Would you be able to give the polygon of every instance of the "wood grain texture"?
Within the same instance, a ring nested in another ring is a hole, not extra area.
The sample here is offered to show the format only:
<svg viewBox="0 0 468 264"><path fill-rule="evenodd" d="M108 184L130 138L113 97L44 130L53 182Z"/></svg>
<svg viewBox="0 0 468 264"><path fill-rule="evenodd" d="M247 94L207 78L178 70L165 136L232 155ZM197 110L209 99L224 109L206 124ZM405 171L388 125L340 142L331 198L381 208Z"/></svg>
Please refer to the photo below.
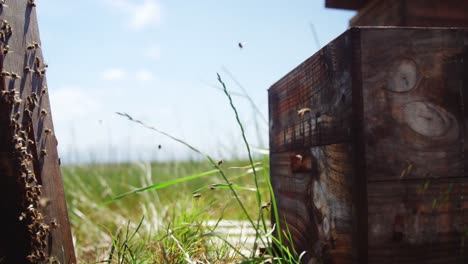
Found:
<svg viewBox="0 0 468 264"><path fill-rule="evenodd" d="M355 219L352 215L353 199L352 187L354 179L352 164L352 136L353 124L351 119L352 113L351 53L347 52L352 43L349 31L339 37L323 49L300 65L284 78L272 86L269 93L270 105L270 118L271 178L275 189L282 227L289 229L294 238L294 244L299 254L303 251L307 252L304 262L318 260L330 263L337 261L341 263L351 263L356 259L355 246L351 243L355 234Z"/></svg>
<svg viewBox="0 0 468 264"><path fill-rule="evenodd" d="M465 170L467 163L465 138L467 117L464 107L464 92L467 88L464 75L467 71L464 59L468 50L465 41L468 34L467 30L396 28L378 29L366 28L362 30L362 82L364 115L363 120L368 200L368 245L369 263L464 263L468 258L468 252L462 244L464 235L463 226L468 223L468 203L464 200L468 193L468 180Z"/></svg>
<svg viewBox="0 0 468 264"><path fill-rule="evenodd" d="M381 0L377 1L371 1L361 8L356 16L351 19L350 26L402 26L425 27L468 27L468 2L461 0L446 0L442 1L438 0Z"/></svg>
<svg viewBox="0 0 468 264"><path fill-rule="evenodd" d="M463 88L462 77L462 58L466 50L463 41L464 31L438 30L415 30L394 28L385 30L365 29L362 39L362 58L364 121L368 181L376 181L424 178L428 176L457 178L464 177L464 150L461 143L465 137L463 133L464 117L460 92Z"/></svg>
<svg viewBox="0 0 468 264"><path fill-rule="evenodd" d="M468 101L468 29L446 29L358 27L349 30L273 85L269 91L270 127L271 177L283 225L287 222L293 236L296 249L308 253L305 263L383 263L466 263L468 259L467 241L468 213L468 178L465 171L468 165L467 151ZM318 139L317 126L312 125L317 113L329 124L345 124L337 129L324 131ZM339 95L344 95L345 103L339 103Z"/></svg>
<svg viewBox="0 0 468 264"><path fill-rule="evenodd" d="M16 182L10 184L11 189L3 195L12 195L17 197L4 207L12 208L11 219L17 226L16 230L23 232L22 240L15 243L16 251L0 252L8 260L12 259L12 263L38 262L44 257L52 257L63 263L76 263L59 164L57 149L57 141L53 132L52 116L46 82L46 65L42 54L35 8L26 1L8 1L8 7L1 10L0 18L6 22L11 28L11 36L6 36L3 29L2 52L4 56L1 64L3 72L9 72L2 75L2 107L1 118L2 122L1 131L7 137L1 137L5 142L5 154L0 157L4 165L0 176L1 186L6 181ZM41 231L41 243L34 243L35 237L31 237L31 230L38 232L43 229L51 231ZM13 237L2 236L1 240L5 242L14 241ZM17 74L21 78L14 78L13 73ZM24 252L15 252L22 248ZM42 207L37 201L41 201ZM29 230L25 230L25 224ZM22 147L20 152L18 146Z"/></svg>
<svg viewBox="0 0 468 264"><path fill-rule="evenodd" d="M270 127L271 131L270 144L273 152L277 152L304 149L314 146L330 144L349 141L351 137L351 130L353 125L351 121L351 54L346 52L351 43L351 35L346 33L336 39L300 65L278 82L271 86L269 95L270 105Z"/></svg>

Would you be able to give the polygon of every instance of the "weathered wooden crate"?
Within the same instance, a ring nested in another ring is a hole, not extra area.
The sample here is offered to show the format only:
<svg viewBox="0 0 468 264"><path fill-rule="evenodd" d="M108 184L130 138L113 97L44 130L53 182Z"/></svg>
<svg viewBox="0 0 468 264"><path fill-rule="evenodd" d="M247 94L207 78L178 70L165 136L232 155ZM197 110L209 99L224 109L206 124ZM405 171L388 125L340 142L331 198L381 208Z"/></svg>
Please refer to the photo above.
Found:
<svg viewBox="0 0 468 264"><path fill-rule="evenodd" d="M467 133L468 117L468 29L420 28L393 28L365 27L350 29L312 56L272 86L269 91L271 177L280 214L281 226L288 225L298 252L307 251L305 263L437 263L468 263L468 181Z"/></svg>
<svg viewBox="0 0 468 264"><path fill-rule="evenodd" d="M421 26L444 27L468 27L468 2L463 0L370 0L326 0L326 6L334 8L354 9L358 10L358 14L350 20L350 26Z"/></svg>
<svg viewBox="0 0 468 264"><path fill-rule="evenodd" d="M0 4L0 64L1 68L0 85L0 213L2 225L0 239L0 263L76 263L60 170L60 164L56 148L57 142L54 131L46 82L46 65L42 54L35 8L35 1L6 1L8 6Z"/></svg>

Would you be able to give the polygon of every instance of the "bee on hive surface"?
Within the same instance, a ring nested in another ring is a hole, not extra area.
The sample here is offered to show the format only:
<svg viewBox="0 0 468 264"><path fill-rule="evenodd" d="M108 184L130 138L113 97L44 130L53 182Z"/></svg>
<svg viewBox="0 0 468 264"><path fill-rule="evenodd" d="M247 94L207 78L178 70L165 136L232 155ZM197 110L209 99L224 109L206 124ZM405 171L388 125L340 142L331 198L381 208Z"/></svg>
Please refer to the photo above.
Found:
<svg viewBox="0 0 468 264"><path fill-rule="evenodd" d="M297 112L299 116L303 117L305 114L306 113L310 112L312 110L309 108L303 108L301 109L297 111L299 112Z"/></svg>
<svg viewBox="0 0 468 264"><path fill-rule="evenodd" d="M58 224L56 220L54 218L54 220L50 222L50 226L53 230L54 229L58 228Z"/></svg>
<svg viewBox="0 0 468 264"><path fill-rule="evenodd" d="M10 49L9 45L5 45L3 48L3 54L6 55L11 52L13 51L10 51Z"/></svg>
<svg viewBox="0 0 468 264"><path fill-rule="evenodd" d="M21 76L18 74L14 72L11 72L11 77L13 80L20 79L21 79Z"/></svg>
<svg viewBox="0 0 468 264"><path fill-rule="evenodd" d="M35 0L28 0L28 4L33 7L37 6L36 5L36 4Z"/></svg>
<svg viewBox="0 0 468 264"><path fill-rule="evenodd" d="M7 71L3 70L1 73L2 76L5 77L10 77L11 74Z"/></svg>

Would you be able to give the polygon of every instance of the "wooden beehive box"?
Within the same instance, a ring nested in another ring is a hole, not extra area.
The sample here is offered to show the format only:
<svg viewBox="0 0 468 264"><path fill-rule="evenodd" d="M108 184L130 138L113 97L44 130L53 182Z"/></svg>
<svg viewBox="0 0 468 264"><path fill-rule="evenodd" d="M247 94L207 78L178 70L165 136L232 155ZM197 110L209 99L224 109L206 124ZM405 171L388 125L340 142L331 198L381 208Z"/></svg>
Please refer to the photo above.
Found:
<svg viewBox="0 0 468 264"><path fill-rule="evenodd" d="M287 223L298 252L306 251L304 263L417 263L468 263L468 159L467 155L468 95L468 29L359 27L350 29L301 64L272 86L269 91L271 178L280 214L281 227Z"/></svg>
<svg viewBox="0 0 468 264"><path fill-rule="evenodd" d="M46 72L47 66L43 58L34 1L18 1L0 1L0 64L1 68L0 85L0 213L2 225L0 239L0 263L76 263L60 170L60 164L57 152L57 140L54 133L49 98L46 81Z"/></svg>
<svg viewBox="0 0 468 264"><path fill-rule="evenodd" d="M333 8L353 9L358 10L357 15L350 20L350 26L413 26L452 27L468 27L468 2L461 0L326 0L326 6Z"/></svg>

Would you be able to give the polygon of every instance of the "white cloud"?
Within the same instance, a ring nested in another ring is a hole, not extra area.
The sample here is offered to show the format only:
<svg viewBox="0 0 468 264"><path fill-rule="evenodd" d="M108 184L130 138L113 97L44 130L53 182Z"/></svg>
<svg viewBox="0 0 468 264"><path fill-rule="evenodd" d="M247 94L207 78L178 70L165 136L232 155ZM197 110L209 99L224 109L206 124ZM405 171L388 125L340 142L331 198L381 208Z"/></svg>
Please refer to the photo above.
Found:
<svg viewBox="0 0 468 264"><path fill-rule="evenodd" d="M106 70L101 73L101 79L108 81L113 81L120 80L124 79L127 75L126 71L116 68L112 68Z"/></svg>
<svg viewBox="0 0 468 264"><path fill-rule="evenodd" d="M136 72L135 76L138 81L149 81L153 79L153 75L150 71L143 69Z"/></svg>
<svg viewBox="0 0 468 264"><path fill-rule="evenodd" d="M129 27L133 29L142 29L148 26L158 25L160 21L161 17L161 8L159 3L155 0L145 0L141 1L129 0L104 0L107 4L116 9L118 9L122 12L126 13L130 16Z"/></svg>

